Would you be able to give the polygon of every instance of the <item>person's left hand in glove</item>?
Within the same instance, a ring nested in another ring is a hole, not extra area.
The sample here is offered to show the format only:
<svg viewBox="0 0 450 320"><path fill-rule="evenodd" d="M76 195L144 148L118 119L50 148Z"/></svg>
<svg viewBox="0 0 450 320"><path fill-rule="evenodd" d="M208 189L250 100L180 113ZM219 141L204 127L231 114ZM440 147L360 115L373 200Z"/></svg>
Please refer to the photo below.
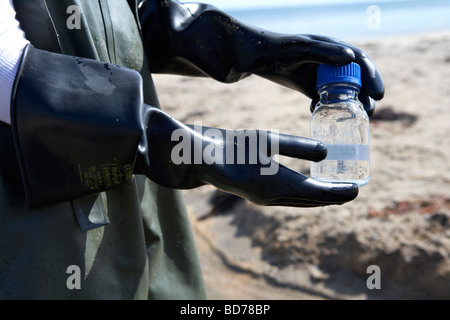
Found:
<svg viewBox="0 0 450 320"><path fill-rule="evenodd" d="M314 180L275 161L272 157L277 154L293 158L314 161L321 161L327 156L326 146L316 140L262 130L228 130L183 124L161 110L150 108L147 114L148 121L146 135L146 143L148 150L141 150L134 172L143 173L152 180L163 186L179 189L190 189L208 184L222 190L242 197L256 204L270 206L312 207L342 204L355 199L358 194L358 187L350 183L325 183Z"/></svg>

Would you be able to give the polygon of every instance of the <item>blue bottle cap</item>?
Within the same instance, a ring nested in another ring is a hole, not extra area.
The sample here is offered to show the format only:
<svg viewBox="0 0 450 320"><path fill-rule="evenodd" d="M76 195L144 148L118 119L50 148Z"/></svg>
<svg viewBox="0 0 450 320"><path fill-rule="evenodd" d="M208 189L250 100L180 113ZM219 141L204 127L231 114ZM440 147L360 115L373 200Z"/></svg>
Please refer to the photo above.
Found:
<svg viewBox="0 0 450 320"><path fill-rule="evenodd" d="M352 62L352 63L345 65L341 66L329 65L320 65L317 72L317 82L316 89L318 90L325 85L330 84L337 83L341 83L345 82L354 84L361 87L361 70L360 66L356 63Z"/></svg>

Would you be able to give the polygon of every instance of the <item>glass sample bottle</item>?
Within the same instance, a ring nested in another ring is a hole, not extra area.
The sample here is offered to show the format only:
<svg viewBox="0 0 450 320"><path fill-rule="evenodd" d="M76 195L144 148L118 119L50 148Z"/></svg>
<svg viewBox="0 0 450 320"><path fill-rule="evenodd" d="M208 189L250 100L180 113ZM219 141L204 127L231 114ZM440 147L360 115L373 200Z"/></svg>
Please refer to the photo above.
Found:
<svg viewBox="0 0 450 320"><path fill-rule="evenodd" d="M327 148L327 158L320 162L311 162L311 177L317 180L325 182L349 182L354 183L361 187L368 183L370 174L369 143L369 118L358 98L361 86L361 72L360 67L356 62L343 66L320 65L318 69L317 78L317 89L320 96L320 100L312 114L311 123L311 137L325 144Z"/></svg>

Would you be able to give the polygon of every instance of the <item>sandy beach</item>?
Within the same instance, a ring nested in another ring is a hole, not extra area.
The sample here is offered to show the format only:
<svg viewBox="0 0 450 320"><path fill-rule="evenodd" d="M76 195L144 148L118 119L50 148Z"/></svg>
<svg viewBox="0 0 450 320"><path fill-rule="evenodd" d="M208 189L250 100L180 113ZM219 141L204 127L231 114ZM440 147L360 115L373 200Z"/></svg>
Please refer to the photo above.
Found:
<svg viewBox="0 0 450 320"><path fill-rule="evenodd" d="M390 37L354 42L374 60L383 76L386 87L385 99L377 103L375 114L371 121L371 179L369 184L361 189L357 199L344 205L310 209L278 207L261 207L240 199L220 193L208 186L185 192L208 293L209 299L450 299L450 107L447 100L450 95L450 31ZM154 79L163 109L185 123L200 121L206 126L234 129L275 129L279 132L309 137L309 99L299 93L254 76L233 84L223 84L207 78L192 78L167 75L155 75ZM368 266L379 266L381 281L381 289L367 288ZM307 173L309 169L309 162L281 157L280 162L296 170Z"/></svg>

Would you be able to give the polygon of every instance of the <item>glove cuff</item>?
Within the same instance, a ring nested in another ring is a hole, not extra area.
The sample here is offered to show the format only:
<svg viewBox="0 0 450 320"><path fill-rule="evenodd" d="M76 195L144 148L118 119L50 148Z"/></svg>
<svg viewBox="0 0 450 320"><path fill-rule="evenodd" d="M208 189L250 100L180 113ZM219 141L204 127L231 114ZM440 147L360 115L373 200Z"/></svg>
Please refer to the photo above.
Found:
<svg viewBox="0 0 450 320"><path fill-rule="evenodd" d="M47 52L28 46L24 53L15 84L11 106L11 124L28 204L32 207L58 203L75 199L128 185L131 181L134 165L140 140L143 132L142 111L142 80L139 74L132 70L97 61Z"/></svg>

